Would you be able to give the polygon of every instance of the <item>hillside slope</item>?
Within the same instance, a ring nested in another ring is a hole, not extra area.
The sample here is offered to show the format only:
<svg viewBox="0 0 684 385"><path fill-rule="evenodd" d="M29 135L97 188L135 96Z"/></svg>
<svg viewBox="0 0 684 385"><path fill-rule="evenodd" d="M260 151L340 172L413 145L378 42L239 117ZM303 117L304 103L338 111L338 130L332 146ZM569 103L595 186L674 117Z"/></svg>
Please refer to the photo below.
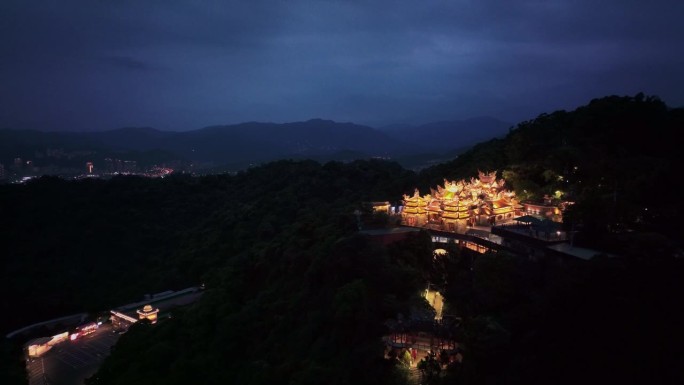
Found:
<svg viewBox="0 0 684 385"><path fill-rule="evenodd" d="M589 104L572 111L556 111L519 124L504 138L481 143L452 161L425 170L421 173L422 187L433 186L441 182L443 178L461 178L476 175L477 170L499 170L499 177L504 177L522 199L541 199L544 194L557 195L566 200L577 202L566 215L567 228L581 228L589 243L599 243L605 233L635 230L659 232L677 240L684 230L679 217L682 211L678 176L679 143L677 139L684 128L684 109L671 109L656 97L648 97L640 94L633 97L611 96L592 100ZM602 244L610 249L618 245Z"/></svg>

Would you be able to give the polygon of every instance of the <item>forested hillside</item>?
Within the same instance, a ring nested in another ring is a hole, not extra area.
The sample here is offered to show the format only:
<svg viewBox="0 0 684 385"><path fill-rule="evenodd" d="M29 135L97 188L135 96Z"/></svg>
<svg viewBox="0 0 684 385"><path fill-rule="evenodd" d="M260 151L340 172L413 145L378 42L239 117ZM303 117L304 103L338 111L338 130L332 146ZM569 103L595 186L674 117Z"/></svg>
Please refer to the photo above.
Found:
<svg viewBox="0 0 684 385"><path fill-rule="evenodd" d="M324 220L327 228L345 232L356 222L353 212L364 201L398 195L412 184L412 175L395 164L377 161L345 164L283 161L233 176L221 175L198 178L180 175L161 180L130 177L72 182L46 177L26 185L6 186L0 189L0 205L2 226L3 276L28 278L2 280L3 291L23 293L22 298L4 300L2 312L16 312L14 317L3 320L2 329L6 330L50 316L85 310L97 310L161 290L197 284L207 271L222 264L223 259L290 231L302 216Z"/></svg>
<svg viewBox="0 0 684 385"><path fill-rule="evenodd" d="M415 295L419 277L411 267L394 266L395 272L390 272L390 262L364 240L349 238L357 229L356 209L368 210L361 203L397 195L414 185L413 174L394 164L381 161L360 161L347 164L281 161L234 176L221 175L196 178L181 175L161 180L125 177L105 181L97 180L70 182L45 177L26 185L3 187L2 192L3 249L3 289L7 293L22 293L2 301L4 314L17 314L2 321L5 330L59 315L86 310L100 310L141 298L143 294L205 282L209 290L201 308L189 315L200 314L207 331L182 329L190 333L207 333L195 343L215 341L216 328L250 338L237 346L226 344L237 335L228 334L216 348L228 348L241 357L254 357L246 352L265 343L261 335L230 327L221 320L235 316L239 325L286 337L303 322L322 327L330 320L359 323L356 330L378 337L378 328L365 325L369 318L381 320ZM320 337L334 339L333 343L351 343L349 332L344 325L331 336L322 336L314 329L294 339L280 342L296 351ZM373 352L364 356L376 359L379 339L359 336ZM312 362L301 375L313 375L323 363ZM329 256L336 251L342 259L333 263ZM319 342L321 351L329 349L328 340ZM279 368L296 374L304 368ZM361 255L347 255L345 250L364 251ZM182 351L173 354L182 363ZM179 318L179 322L191 322L191 318ZM225 365L222 360L211 365ZM170 378L179 374L169 371Z"/></svg>
<svg viewBox="0 0 684 385"><path fill-rule="evenodd" d="M616 382L670 379L678 375L672 363L682 339L677 329L678 298L682 292L681 226L674 135L684 124L684 111L668 109L658 98L640 96L602 98L572 112L558 111L518 125L506 137L479 144L455 160L414 174L391 162L367 161L318 163L311 161L278 161L233 175L195 177L176 175L163 179L121 177L108 180L67 181L44 177L24 185L0 186L0 240L4 294L2 331L71 312L95 311L139 299L144 294L204 283L208 287L200 302L153 326L139 323L124 335L91 384L163 383L168 384L403 383L405 375L394 362L383 359L382 335L388 332L385 322L425 304L418 296L428 280L444 293L448 312L464 319L458 338L463 344L464 362L433 378L433 382L470 384ZM359 234L355 210L362 210L361 225L382 224L385 218L373 216L363 202L398 200L402 194L440 184L443 178L470 178L479 170L497 170L522 198L537 199L548 193L576 202L566 214L568 228L578 230L578 243L611 250L617 257L601 257L580 265L553 265L504 254L478 256L452 247L444 259L433 260L431 240L425 232L386 248ZM7 358L8 374L18 374Z"/></svg>
<svg viewBox="0 0 684 385"><path fill-rule="evenodd" d="M435 186L445 178L468 178L477 174L477 170L500 170L499 177L503 177L521 199L539 200L546 194L577 203L566 213L564 222L568 230L580 231L577 240L582 244L622 253L636 251L641 252L657 243L680 242L684 227L679 219L682 209L680 195L678 136L684 127L684 109L670 109L656 97L640 94L633 97L612 96L593 100L587 105L572 111L556 111L521 123L504 138L481 143L451 162L443 163L421 172L421 187ZM625 240L625 233L634 231L653 233L645 238Z"/></svg>

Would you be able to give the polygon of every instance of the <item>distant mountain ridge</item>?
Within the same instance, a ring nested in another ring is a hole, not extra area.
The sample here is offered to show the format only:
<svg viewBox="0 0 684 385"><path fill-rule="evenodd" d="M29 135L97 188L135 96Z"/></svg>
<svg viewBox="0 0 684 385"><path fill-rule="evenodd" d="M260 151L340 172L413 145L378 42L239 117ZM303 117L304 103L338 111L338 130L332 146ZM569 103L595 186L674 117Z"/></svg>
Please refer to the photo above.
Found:
<svg viewBox="0 0 684 385"><path fill-rule="evenodd" d="M249 122L232 125L209 126L198 130L181 132L168 132L145 128L137 129L123 129L89 134L92 138L97 138L106 144L120 148L135 148L139 150L148 150L154 147L175 152L185 157L202 161L224 162L247 161L260 161L292 156L312 156L325 155L343 151L354 151L373 156L387 154L399 154L410 151L410 146L370 127L347 123L337 123L329 120L314 119L303 122L285 123L281 124L273 123Z"/></svg>
<svg viewBox="0 0 684 385"><path fill-rule="evenodd" d="M492 118L480 118L454 122L440 122L417 126L395 126L378 129L363 125L336 122L322 119L313 119L301 122L281 123L248 122L230 125L219 125L183 132L157 130L150 127L128 127L98 132L44 132L32 130L0 130L0 163L10 164L14 158L31 159L51 148L61 148L67 151L87 151L102 154L116 152L133 152L142 153L159 151L176 156L181 159L216 165L235 165L238 169L251 164L286 158L324 160L378 157L383 157L396 159L420 154L429 157L437 153L453 153L479 141L501 134L508 124Z"/></svg>

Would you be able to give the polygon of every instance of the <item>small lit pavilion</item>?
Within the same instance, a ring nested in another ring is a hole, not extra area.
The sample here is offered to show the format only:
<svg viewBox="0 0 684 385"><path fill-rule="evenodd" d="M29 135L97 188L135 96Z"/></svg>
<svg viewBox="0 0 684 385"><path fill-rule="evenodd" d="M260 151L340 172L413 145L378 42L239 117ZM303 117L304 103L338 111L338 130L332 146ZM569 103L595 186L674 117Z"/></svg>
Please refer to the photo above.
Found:
<svg viewBox="0 0 684 385"><path fill-rule="evenodd" d="M154 308L149 304L148 304L143 307L143 309L138 309L137 312L139 316L139 319L146 319L148 320L153 324L157 322L157 317L159 310L158 308Z"/></svg>

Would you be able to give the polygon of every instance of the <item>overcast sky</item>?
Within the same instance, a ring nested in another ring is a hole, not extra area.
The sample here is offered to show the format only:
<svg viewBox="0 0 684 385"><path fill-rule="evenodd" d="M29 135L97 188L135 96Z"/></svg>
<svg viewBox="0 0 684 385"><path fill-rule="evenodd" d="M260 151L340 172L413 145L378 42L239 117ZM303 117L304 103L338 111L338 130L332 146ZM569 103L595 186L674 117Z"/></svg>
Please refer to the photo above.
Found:
<svg viewBox="0 0 684 385"><path fill-rule="evenodd" d="M149 126L166 130L189 130L211 125L256 121L285 122L321 118L367 124L416 123L490 115L514 123L559 109L573 109L599 96L644 94L658 96L672 107L684 106L684 1L605 0L575 1L398 0L296 1L277 0L213 1L134 0L1 0L0 5L0 127L48 130L99 130L130 126Z"/></svg>

